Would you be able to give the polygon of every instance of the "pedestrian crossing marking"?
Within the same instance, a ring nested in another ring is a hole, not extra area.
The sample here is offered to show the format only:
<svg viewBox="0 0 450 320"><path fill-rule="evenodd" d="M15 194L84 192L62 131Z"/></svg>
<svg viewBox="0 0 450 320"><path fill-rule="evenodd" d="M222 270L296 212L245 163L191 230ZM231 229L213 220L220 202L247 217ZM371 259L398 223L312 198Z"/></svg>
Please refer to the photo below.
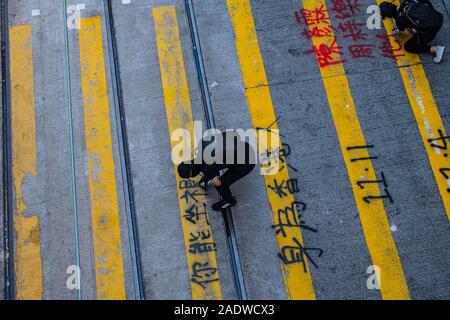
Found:
<svg viewBox="0 0 450 320"><path fill-rule="evenodd" d="M450 222L450 177L445 171L450 169L450 141L445 130L437 105L435 101L424 69L421 63L419 55L409 53L405 51L400 55L396 59L410 104L420 132L430 163L446 212L447 216ZM394 26L394 22L389 19L384 19L384 25L388 34L390 33ZM389 37L391 42L392 46L396 46L395 37ZM384 1L377 0L378 5ZM393 3L399 5L398 0Z"/></svg>
<svg viewBox="0 0 450 320"><path fill-rule="evenodd" d="M43 298L43 283L40 235L40 220L34 211L32 216L24 214L28 209L23 191L24 183L27 176L37 177L36 123L35 114L34 69L33 56L32 25L10 27L10 66L11 88L11 104L12 146L13 150L12 169L15 197L14 228L16 234L15 253L16 299L21 300L37 300Z"/></svg>
<svg viewBox="0 0 450 320"><path fill-rule="evenodd" d="M124 270L120 229L120 221L111 132L109 104L103 45L103 36L100 16L96 16L81 19L81 27L79 31L79 43L82 91L84 104L84 116L90 192L96 278L97 298L103 300L119 300L126 299L124 276Z"/></svg>
<svg viewBox="0 0 450 320"><path fill-rule="evenodd" d="M361 146L368 146L362 131L344 67L342 63L329 64L325 66L321 65L318 57L320 70L339 141L353 191L367 245L374 265L378 266L381 271L380 280L381 294L384 299L409 299L409 292L401 263L391 232L385 208L382 200L366 201L381 196L380 186L376 183L365 184L363 189L357 185L363 177L363 181L375 181L379 179L374 169L368 149ZM331 37L312 37L312 41L315 48L327 47L339 48L333 31L330 30ZM312 11L316 8L323 8L322 12L327 13L326 5L324 0L303 0L303 9ZM330 25L325 21L321 20L317 25L310 25L311 31L314 27L326 28ZM333 50L334 61L343 61L338 50ZM353 161L358 158L365 161Z"/></svg>
<svg viewBox="0 0 450 320"><path fill-rule="evenodd" d="M278 124L264 66L252 13L250 0L227 0L228 8L235 35L235 42L244 84L246 88L246 94L248 106L254 128L267 128L270 124L272 130L278 129ZM286 236L280 233L276 236L281 255L285 249L292 248L291 252L299 260L304 259L306 273L300 260L290 264L282 263L281 267L289 299L296 300L312 300L316 299L308 262L303 252L298 252L303 244L303 237L301 231L296 228L286 228ZM284 170L275 175L265 177L266 190L273 213L274 226L281 224L277 213L291 207L295 201L294 196L290 194L285 197L281 198L269 188L274 182L289 181L289 172ZM272 149L270 145L264 147L259 140L259 152L263 154Z"/></svg>
<svg viewBox="0 0 450 320"><path fill-rule="evenodd" d="M178 175L177 164L175 170L180 210L191 284L192 298L196 300L221 300L222 297L215 246L206 210L206 201L204 193L198 185L198 181L190 181L184 180ZM191 106L190 97L183 56L175 7L154 7L153 13L162 84L168 124L169 128L169 137L172 137L174 132L181 129L189 131L190 137L194 137L194 124ZM172 146L174 149L178 142L171 139Z"/></svg>

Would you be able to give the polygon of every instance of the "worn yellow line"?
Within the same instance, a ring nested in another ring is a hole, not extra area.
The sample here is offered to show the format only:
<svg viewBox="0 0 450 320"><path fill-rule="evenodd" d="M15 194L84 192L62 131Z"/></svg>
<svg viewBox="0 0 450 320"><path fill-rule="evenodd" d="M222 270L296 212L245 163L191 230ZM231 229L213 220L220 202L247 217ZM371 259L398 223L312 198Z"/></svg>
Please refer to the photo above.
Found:
<svg viewBox="0 0 450 320"><path fill-rule="evenodd" d="M217 261L213 243L213 239L207 216L202 214L207 212L204 206L205 198L201 189L182 179L177 172L177 165L175 171L179 200L179 204L186 249L193 299L198 300L206 299L211 300L218 300L222 299ZM186 76L175 6L153 8L153 13L161 75L170 137L172 137L174 132L180 129L187 130L194 138L194 126L187 80ZM201 213L198 217L187 218L193 212ZM176 147L179 141L171 139L172 148Z"/></svg>
<svg viewBox="0 0 450 320"><path fill-rule="evenodd" d="M409 293L400 259L391 232L383 202L379 200L375 200L368 204L363 199L368 196L381 196L379 184L365 184L363 189L357 186L357 181L374 181L382 179L377 174L370 160L353 162L352 159L369 157L368 149L359 149L350 151L346 148L354 146L367 146L360 124L343 64L335 64L320 68L323 81L348 173L352 186L354 195L367 244L373 263L380 268L381 294L384 299L409 299ZM336 38L332 32L332 37L313 37L313 45L318 48L322 45L332 46ZM313 10L322 6L326 7L324 0L303 0L303 9L308 10ZM327 23L322 22L311 27L311 31L314 27L324 28L328 27ZM336 53L332 56L337 61L341 60L340 54Z"/></svg>
<svg viewBox="0 0 450 320"><path fill-rule="evenodd" d="M22 190L25 180L37 175L36 125L35 114L34 73L32 38L32 27L27 25L12 27L10 31L10 57L12 112L12 135L13 155L12 166L16 203L14 215L14 226L16 233L15 264L16 286L16 299L42 299L43 289L43 282L40 243L40 222L36 212L30 212L25 216L27 208L26 201Z"/></svg>
<svg viewBox="0 0 450 320"><path fill-rule="evenodd" d="M100 16L82 19L79 34L79 42L82 88L84 103L84 112L85 128L92 217L97 293L98 299L118 300L126 298L124 282L124 274L116 182L111 135L110 118L104 56L102 31Z"/></svg>
<svg viewBox="0 0 450 320"><path fill-rule="evenodd" d="M254 128L266 128L272 124L271 130L278 129L274 108L257 36L251 8L249 0L227 0L228 8L235 35L237 52L240 63L243 80L246 88L246 94L249 110ZM315 294L307 260L306 262L306 273L301 263L282 264L282 271L289 299L300 300L300 299L311 300L315 299ZM295 200L293 194L281 198L269 188L276 182L281 183L289 180L289 174L287 170L283 170L274 175L264 177L269 200L273 213L274 226L281 222L277 213L291 207ZM286 228L286 236L280 233L276 236L280 252L289 247L298 247L296 240L303 245L302 233L298 229ZM259 139L259 151L263 154L268 150L272 150L272 144L262 144Z"/></svg>
<svg viewBox="0 0 450 320"><path fill-rule="evenodd" d="M424 70L418 55L405 52L401 52L402 56L396 58L406 91L409 100L427 153L430 161L431 167L435 177L448 218L450 221L450 178L450 160L450 139L445 139L430 143L429 140L438 139L442 137L447 137L445 129ZM384 24L388 34L392 33L392 28L395 26L391 20L385 19ZM390 36L390 40L393 47L399 46L395 42L395 38ZM431 145L435 144L446 148L441 149ZM383 1L377 0L379 5ZM441 129L442 136L438 133ZM399 4L397 0L396 4Z"/></svg>

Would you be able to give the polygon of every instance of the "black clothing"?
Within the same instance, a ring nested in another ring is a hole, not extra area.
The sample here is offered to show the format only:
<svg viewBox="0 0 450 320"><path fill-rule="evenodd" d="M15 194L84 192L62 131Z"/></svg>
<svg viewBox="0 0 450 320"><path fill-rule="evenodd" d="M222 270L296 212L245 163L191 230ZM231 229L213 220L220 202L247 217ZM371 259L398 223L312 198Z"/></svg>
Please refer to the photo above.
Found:
<svg viewBox="0 0 450 320"><path fill-rule="evenodd" d="M232 197L230 186L237 182L239 180L251 173L256 166L256 153L249 143L240 139L234 131L227 131L221 135L223 146L216 151L213 147L217 146L215 137L213 137L212 141L202 141L200 150L198 150L202 156L202 164L195 164L196 168L201 171L204 175L203 181L210 181L217 177L220 177L222 186L216 189L225 201L231 201ZM215 150L209 153L213 156L217 156L218 159L212 163L207 163L207 156L206 151L210 151ZM233 139L233 142L231 146L227 146L227 137L231 139L230 134ZM196 162L194 158L194 163L199 162L198 159L199 154L197 152ZM220 175L220 171L227 170L221 177ZM241 154L242 150L245 154ZM217 154L217 152L221 152L221 154Z"/></svg>
<svg viewBox="0 0 450 320"><path fill-rule="evenodd" d="M212 205L212 209L215 211L224 211L228 209L229 208L234 207L237 203L236 199L232 197L228 200L222 200Z"/></svg>
<svg viewBox="0 0 450 320"><path fill-rule="evenodd" d="M224 175L220 177L221 183L221 187L216 188L219 193L224 200L228 201L233 198L232 193L230 189L231 185L232 185L246 176L252 172L255 167L255 164L251 165L252 164L248 164L242 166L229 169Z"/></svg>
<svg viewBox="0 0 450 320"><path fill-rule="evenodd" d="M206 181L211 181L216 177L220 176L220 171L234 169L239 170L249 165L256 165L256 155L254 149L250 146L248 142L243 141L236 135L234 131L228 131L222 134L221 133L222 143L221 149L216 141L216 137L212 137L212 141L202 141L201 148L197 152L197 156L194 160L195 165L203 172ZM209 152L214 159L213 164L208 160ZM233 139L232 145L227 145L227 138ZM198 163L199 156L201 156L201 164Z"/></svg>
<svg viewBox="0 0 450 320"><path fill-rule="evenodd" d="M383 20L386 18L395 18L397 14L397 6L391 3L385 1L381 3L379 7L380 9L380 13Z"/></svg>
<svg viewBox="0 0 450 320"><path fill-rule="evenodd" d="M438 30L433 34L421 34L417 33L405 43L405 49L407 52L414 53L430 53L431 47L432 46L428 44L436 37L439 30Z"/></svg>
<svg viewBox="0 0 450 320"><path fill-rule="evenodd" d="M400 31L403 31L408 28L412 29L416 27L411 21L404 13L405 6L406 7L409 3L409 1L403 1L400 5L397 12L397 17L395 18L397 27L398 27ZM424 3L429 5L432 9L433 7L431 3L430 0L417 0L421 3Z"/></svg>
<svg viewBox="0 0 450 320"><path fill-rule="evenodd" d="M428 44L435 39L442 25L437 27L426 29L428 30L418 30L411 20L408 18L404 12L404 8L409 4L409 1L403 1L398 9L398 13L396 19L396 24L400 31L404 31L408 28L409 29L414 29L418 32L405 43L405 50L412 53L429 53L431 49L431 45ZM418 0L418 2L426 4L435 10L430 0Z"/></svg>

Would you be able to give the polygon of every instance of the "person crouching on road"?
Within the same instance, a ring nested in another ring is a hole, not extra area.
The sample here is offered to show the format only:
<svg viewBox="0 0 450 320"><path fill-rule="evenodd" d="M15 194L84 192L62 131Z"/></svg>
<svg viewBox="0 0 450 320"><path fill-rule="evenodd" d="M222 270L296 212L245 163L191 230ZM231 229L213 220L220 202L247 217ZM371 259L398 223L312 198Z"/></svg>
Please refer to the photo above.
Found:
<svg viewBox="0 0 450 320"><path fill-rule="evenodd" d="M236 205L237 201L233 196L230 187L238 181L251 173L256 165L256 153L249 143L242 141L240 137L233 131L228 131L212 137L211 141L202 141L200 145L202 157L199 161L198 156L194 159L190 161L181 163L178 167L178 173L181 178L186 179L194 178L203 172L203 177L200 184L205 190L211 181L223 200L214 204L211 208L215 211L223 211ZM205 161L205 156L204 151L207 149L214 150L211 154L214 159L213 161ZM221 144L216 140L222 138ZM221 171L227 171L221 176Z"/></svg>
<svg viewBox="0 0 450 320"><path fill-rule="evenodd" d="M433 46L429 43L435 39L443 24L443 15L435 9L429 0L401 0L400 7L388 2L384 2L379 5L382 19L388 18L395 19L396 25L393 31L398 38L399 34L406 36L411 37L405 44L405 50L409 52L418 54L423 53L429 53L434 55L434 62L440 63L444 54L446 46Z"/></svg>

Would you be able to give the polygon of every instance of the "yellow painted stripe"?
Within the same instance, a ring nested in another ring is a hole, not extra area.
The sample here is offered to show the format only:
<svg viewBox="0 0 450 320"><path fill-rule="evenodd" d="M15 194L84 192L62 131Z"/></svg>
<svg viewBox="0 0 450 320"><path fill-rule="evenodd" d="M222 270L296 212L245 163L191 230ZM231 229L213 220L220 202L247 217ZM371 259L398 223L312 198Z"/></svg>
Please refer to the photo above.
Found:
<svg viewBox="0 0 450 320"><path fill-rule="evenodd" d="M450 145L446 151L435 147L428 141L440 137L438 130L441 130L443 137L447 136L446 132L423 67L418 55L402 52L404 55L396 59L411 106L426 150L429 158L432 170L434 174L449 221L450 219L450 180L446 176L450 176L450 172L445 170L450 169ZM394 26L393 21L385 19L384 26L389 34ZM395 42L395 38L391 37L391 43L394 48L398 46ZM444 145L443 141L439 141L434 144L442 146ZM380 5L383 1L377 0ZM443 174L440 169L445 169Z"/></svg>
<svg viewBox="0 0 450 320"><path fill-rule="evenodd" d="M249 110L254 128L266 128L272 124L271 129L276 130L278 126L267 78L255 28L251 7L249 0L227 0L228 8L235 35L237 52L240 63L243 80L246 88L246 94ZM282 271L289 299L300 300L300 299L311 300L315 299L315 295L312 280L307 261L306 260L307 270L306 274L300 263L286 265L282 263ZM290 180L288 170L282 170L278 174L264 177L269 200L273 213L274 226L280 223L277 213L281 210L291 207L294 201L293 195L281 198L268 187L274 186L275 180L279 183ZM286 237L280 233L277 237L278 245L281 253L285 247L298 247L295 238L303 245L303 238L301 233L298 229L286 228ZM271 144L263 144L259 141L259 151L262 155L268 150L272 150Z"/></svg>
<svg viewBox="0 0 450 320"><path fill-rule="evenodd" d="M17 238L15 252L16 299L42 299L43 289L42 266L40 244L40 222L36 212L25 214L27 207L22 188L25 180L37 175L36 125L35 114L34 73L32 38L32 27L27 25L12 27L10 31L10 58L12 109L12 134L13 156L12 166L15 191L16 205L14 215L14 226Z"/></svg>
<svg viewBox="0 0 450 320"><path fill-rule="evenodd" d="M346 149L353 146L367 146L360 124L343 64L334 64L320 69L333 118L347 169L352 186L355 200L358 208L363 229L370 254L374 265L380 266L381 274L381 291L383 299L409 299L409 292L402 267L391 232L383 202L379 199L368 204L362 199L368 196L381 196L379 184L365 184L363 190L356 185L359 180L370 181L375 181L381 178L375 171L371 161L364 161L352 162L353 159L370 157L367 149L361 149L350 151ZM324 0L303 0L303 9L308 10L313 10L322 6L326 7ZM313 44L317 47L323 45L332 46L335 38L331 37L313 38ZM333 58L338 61L342 58L339 53L334 53ZM323 22L315 26L321 28L329 27Z"/></svg>
<svg viewBox="0 0 450 320"><path fill-rule="evenodd" d="M194 126L189 93L183 58L175 7L159 7L153 9L153 13L162 82L170 137L177 129L184 129L189 131L194 138ZM175 166L176 179L178 188L179 204L190 276L193 281L191 285L193 300L217 300L222 299L216 255L214 251L203 253L192 252L192 244L191 239L201 234L210 236L205 242L213 243L212 232L205 216L201 216L199 220L193 223L186 219L187 212L192 210L193 206L198 209L200 213L206 212L202 205L206 202L203 195L195 196L198 202L186 195L186 191L203 194L202 190L197 187L190 190L182 188L183 181L178 174ZM175 148L179 142L171 139L172 147Z"/></svg>
<svg viewBox="0 0 450 320"><path fill-rule="evenodd" d="M98 299L118 300L126 298L124 282L124 274L116 182L111 136L110 117L104 57L103 42L100 16L82 19L79 34L79 41L82 89L84 104L84 115L91 203L97 292Z"/></svg>

